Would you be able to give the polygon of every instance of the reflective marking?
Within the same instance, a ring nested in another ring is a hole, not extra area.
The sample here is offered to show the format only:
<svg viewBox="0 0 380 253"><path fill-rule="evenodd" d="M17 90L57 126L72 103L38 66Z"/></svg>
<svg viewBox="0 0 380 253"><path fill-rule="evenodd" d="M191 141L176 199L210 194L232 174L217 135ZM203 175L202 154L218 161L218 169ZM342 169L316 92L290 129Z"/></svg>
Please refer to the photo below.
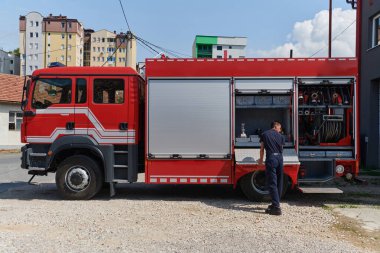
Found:
<svg viewBox="0 0 380 253"><path fill-rule="evenodd" d="M176 183L177 181L177 179L175 178L170 178L170 182L172 183Z"/></svg>
<svg viewBox="0 0 380 253"><path fill-rule="evenodd" d="M221 179L220 182L223 183L227 183L229 181L226 179Z"/></svg>
<svg viewBox="0 0 380 253"><path fill-rule="evenodd" d="M207 179L203 178L199 180L201 181L199 182L203 183L207 183Z"/></svg>
<svg viewBox="0 0 380 253"><path fill-rule="evenodd" d="M192 183L197 183L197 179L195 178L191 178L190 181Z"/></svg>
<svg viewBox="0 0 380 253"><path fill-rule="evenodd" d="M183 183L187 183L187 179L185 178L180 178L180 182Z"/></svg>
<svg viewBox="0 0 380 253"><path fill-rule="evenodd" d="M161 178L159 179L161 183L166 183L167 182L167 178Z"/></svg>
<svg viewBox="0 0 380 253"><path fill-rule="evenodd" d="M157 182L157 178L152 178L151 177L150 182L155 183Z"/></svg>
<svg viewBox="0 0 380 253"><path fill-rule="evenodd" d="M219 181L216 179L210 179L210 183L217 183Z"/></svg>
<svg viewBox="0 0 380 253"><path fill-rule="evenodd" d="M62 107L58 108L39 109L36 110L36 114L58 114L62 115L77 114L82 114L86 115L90 122L93 124L94 128L90 128L86 129L82 128L75 128L75 130L67 130L64 128L57 128L48 136L27 136L27 142L44 143L49 143L53 142L57 139L59 135L87 134L91 135L99 143L118 143L122 144L135 143L135 130L131 129L126 131L121 131L118 129L105 129L96 117L89 108L84 107L76 108L64 108Z"/></svg>

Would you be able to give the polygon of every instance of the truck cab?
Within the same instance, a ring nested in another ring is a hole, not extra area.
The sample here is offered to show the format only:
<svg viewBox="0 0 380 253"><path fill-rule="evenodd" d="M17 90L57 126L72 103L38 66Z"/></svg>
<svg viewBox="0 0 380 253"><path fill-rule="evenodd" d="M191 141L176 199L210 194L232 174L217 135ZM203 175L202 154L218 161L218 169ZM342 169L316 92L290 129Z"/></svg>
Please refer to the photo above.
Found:
<svg viewBox="0 0 380 253"><path fill-rule="evenodd" d="M115 179L126 180L133 182L137 181L137 172L143 170L143 161L139 155L143 153L143 144L144 140L142 128L143 102L143 79L131 68L110 67L106 68L88 67L57 67L38 70L33 73L25 88L25 96L23 103L24 115L22 127L22 142L27 143L22 149L22 168L28 169L28 173L34 175L44 175L49 172L56 172L57 187L63 196L70 199L87 199L93 197L100 189L103 182L112 183Z"/></svg>

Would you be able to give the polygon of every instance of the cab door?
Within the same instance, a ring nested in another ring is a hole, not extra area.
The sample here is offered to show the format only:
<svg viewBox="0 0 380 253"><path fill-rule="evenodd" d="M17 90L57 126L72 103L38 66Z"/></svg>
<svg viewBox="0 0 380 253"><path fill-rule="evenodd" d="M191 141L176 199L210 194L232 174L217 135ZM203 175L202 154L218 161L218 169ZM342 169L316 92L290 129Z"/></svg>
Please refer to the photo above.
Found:
<svg viewBox="0 0 380 253"><path fill-rule="evenodd" d="M73 82L71 77L44 76L37 79L33 82L30 100L31 102L27 107L23 117L27 117L25 129L26 129L25 135L27 143L53 143L58 138L63 135L67 135L74 134L74 115Z"/></svg>
<svg viewBox="0 0 380 253"><path fill-rule="evenodd" d="M89 110L88 105L89 101L88 94L88 85L89 81L87 76L83 76L79 77L79 76L74 78L75 88L75 106L74 110L75 118L75 134L78 135L88 135L89 119Z"/></svg>
<svg viewBox="0 0 380 253"><path fill-rule="evenodd" d="M128 89L129 85L127 76L93 76L89 78L90 86L89 92L88 115L89 121L88 132L99 144L125 144L132 143L132 139L128 137L128 108L129 94Z"/></svg>

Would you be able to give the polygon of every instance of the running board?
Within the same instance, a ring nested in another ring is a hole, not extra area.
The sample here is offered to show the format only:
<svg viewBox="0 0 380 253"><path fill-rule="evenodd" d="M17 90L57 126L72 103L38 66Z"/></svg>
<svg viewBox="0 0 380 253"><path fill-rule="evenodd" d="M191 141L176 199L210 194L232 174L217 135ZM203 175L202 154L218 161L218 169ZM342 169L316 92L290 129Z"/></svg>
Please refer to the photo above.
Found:
<svg viewBox="0 0 380 253"><path fill-rule="evenodd" d="M332 188L322 187L298 187L298 188L302 193L307 194L343 194L343 191L337 188L331 187Z"/></svg>

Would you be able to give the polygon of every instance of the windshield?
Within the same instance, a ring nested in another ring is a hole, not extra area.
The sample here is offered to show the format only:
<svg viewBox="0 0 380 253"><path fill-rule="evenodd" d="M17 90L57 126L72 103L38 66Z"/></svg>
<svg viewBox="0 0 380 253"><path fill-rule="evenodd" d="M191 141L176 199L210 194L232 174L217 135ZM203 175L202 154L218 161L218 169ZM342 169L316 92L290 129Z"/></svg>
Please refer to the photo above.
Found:
<svg viewBox="0 0 380 253"><path fill-rule="evenodd" d="M50 79L38 79L35 85L33 94L32 107L38 109L44 109L54 104L67 104L71 103L72 83L71 79L64 79L52 78Z"/></svg>

